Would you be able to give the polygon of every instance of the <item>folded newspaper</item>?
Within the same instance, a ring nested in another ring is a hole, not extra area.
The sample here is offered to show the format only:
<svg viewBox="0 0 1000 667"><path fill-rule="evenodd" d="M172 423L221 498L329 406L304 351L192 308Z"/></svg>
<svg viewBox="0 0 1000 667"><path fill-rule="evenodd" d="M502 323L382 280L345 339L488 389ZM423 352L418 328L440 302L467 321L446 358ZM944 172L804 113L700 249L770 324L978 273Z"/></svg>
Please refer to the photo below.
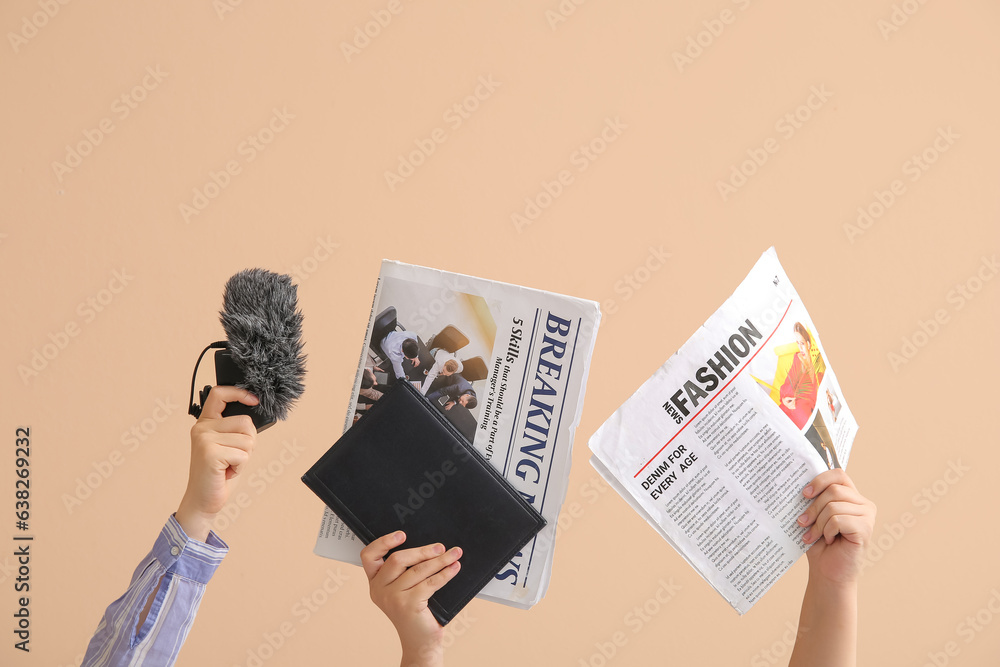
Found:
<svg viewBox="0 0 1000 667"><path fill-rule="evenodd" d="M806 530L795 521L810 503L800 492L814 476L827 469L846 466L858 426L846 402L817 330L777 259L774 248L768 249L724 305L602 425L589 441L594 468L741 614L746 613L807 549L800 538Z"/></svg>
<svg viewBox="0 0 1000 667"><path fill-rule="evenodd" d="M379 400L386 385L393 380L410 381L548 522L547 526L499 571L478 597L525 609L537 603L545 593L551 575L557 519L565 497L570 469L573 437L581 415L586 384L600 313L597 302L386 260L382 264L344 430ZM358 565L363 544L328 507L324 512L314 553ZM416 496L411 502L418 507L422 499Z"/></svg>

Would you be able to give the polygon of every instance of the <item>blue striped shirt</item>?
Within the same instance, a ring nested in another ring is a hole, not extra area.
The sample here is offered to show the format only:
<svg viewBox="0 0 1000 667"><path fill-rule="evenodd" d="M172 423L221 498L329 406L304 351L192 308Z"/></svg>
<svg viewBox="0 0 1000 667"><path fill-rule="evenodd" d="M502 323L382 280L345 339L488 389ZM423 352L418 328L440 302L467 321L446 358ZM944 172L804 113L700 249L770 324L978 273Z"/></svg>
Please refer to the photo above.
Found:
<svg viewBox="0 0 1000 667"><path fill-rule="evenodd" d="M189 538L172 514L155 542L151 551L139 564L125 593L108 607L89 645L81 667L118 667L148 665L157 667L173 665L192 625L207 583L228 551L228 546L214 532L210 532L206 543ZM155 589L155 597L143 625L137 629L138 618Z"/></svg>

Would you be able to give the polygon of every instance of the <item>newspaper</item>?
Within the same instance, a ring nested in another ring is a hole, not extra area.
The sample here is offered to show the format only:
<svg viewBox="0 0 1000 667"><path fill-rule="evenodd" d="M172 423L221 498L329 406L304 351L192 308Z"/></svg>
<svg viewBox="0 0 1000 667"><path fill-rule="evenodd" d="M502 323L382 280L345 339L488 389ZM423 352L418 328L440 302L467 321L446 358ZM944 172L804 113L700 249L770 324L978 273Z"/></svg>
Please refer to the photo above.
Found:
<svg viewBox="0 0 1000 667"><path fill-rule="evenodd" d="M600 312L598 303L533 289L384 260L381 269L345 425L347 430L381 395L381 390L397 376L411 382L547 520L547 526L495 575L478 597L525 609L537 603L545 593L551 575L557 519L567 490L574 433L579 422ZM314 553L358 565L363 544L328 507L324 512ZM408 338L418 343L415 363L402 347Z"/></svg>
<svg viewBox="0 0 1000 667"><path fill-rule="evenodd" d="M818 331L779 262L773 247L766 251L740 286L694 335L603 424L589 441L594 468L741 614L746 613L806 550L797 518L809 504L800 491L822 470L846 466L858 425L845 400Z"/></svg>

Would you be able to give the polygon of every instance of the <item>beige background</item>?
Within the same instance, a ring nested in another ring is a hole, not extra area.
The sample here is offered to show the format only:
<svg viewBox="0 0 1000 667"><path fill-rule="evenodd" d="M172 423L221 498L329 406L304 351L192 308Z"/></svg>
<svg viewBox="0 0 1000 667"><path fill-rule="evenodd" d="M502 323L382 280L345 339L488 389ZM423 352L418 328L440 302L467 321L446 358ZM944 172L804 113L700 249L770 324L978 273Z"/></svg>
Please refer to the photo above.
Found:
<svg viewBox="0 0 1000 667"><path fill-rule="evenodd" d="M0 241L3 348L0 554L12 553L14 429L32 428L32 653L12 650L12 556L0 556L0 663L66 666L77 662L105 606L119 594L185 488L191 419L184 411L192 365L202 346L222 336L217 320L223 283L235 271L252 265L297 274L309 359L308 389L291 420L263 434L247 475L277 472L263 487L241 486L253 501L222 534L233 548L208 591L180 664L240 665L287 621L295 631L264 665L393 664L399 653L391 626L370 602L362 571L311 555L322 507L298 477L336 438L342 423L380 260L387 257L599 300L605 305L566 499L582 510L560 537L549 594L529 613L475 600L453 628L450 664L603 664L595 645L624 630L628 641L607 664L774 664L762 654L795 622L808 568L804 559L742 619L613 492L597 493L585 441L605 418L710 315L772 243L811 312L861 427L849 470L860 488L879 505L877 533L890 548L863 576L860 641L863 665L919 665L956 640L955 665L993 665L1000 650L1000 618L969 638L956 627L1000 590L995 519L998 282L992 279L960 309L947 296L998 252L998 5L989 1L833 3L569 1L545 3L402 3L390 22L348 61L342 49L388 1L286 5L265 2L99 3L11 0L0 7L0 78L3 82ZM437 128L446 141L392 192L383 174ZM533 223L518 231L510 218L565 168L573 179ZM893 370L888 356L941 308L948 319L910 361ZM845 228L897 178L906 189L877 221L851 240ZM778 150L724 202L716 184L764 144ZM232 159L241 171L188 222L179 209ZM624 617L655 594L662 578L682 587L637 633ZM239 145L271 122L274 107L295 116L251 162ZM349 580L304 623L295 606L338 570ZM584 172L573 153L599 136L609 118L626 126ZM64 498L117 451L121 464L70 512ZM950 128L951 144L915 182L904 164ZM499 83L455 129L445 111L475 92L481 77ZM620 282L646 262L653 246L671 258L632 294ZM52 166L96 130L113 127L68 174ZM75 333L35 377L18 373L68 326ZM809 100L812 89L828 91L792 136L777 123ZM121 434L144 425L153 432L130 451ZM931 506L914 496L935 483L946 492ZM898 538L887 532L907 511L916 519ZM132 276L118 294L106 290L116 270ZM970 468L951 485L943 477L953 461ZM158 400L177 406L161 424L154 421ZM281 464L283 441L305 450ZM679 70L674 52L697 55Z"/></svg>

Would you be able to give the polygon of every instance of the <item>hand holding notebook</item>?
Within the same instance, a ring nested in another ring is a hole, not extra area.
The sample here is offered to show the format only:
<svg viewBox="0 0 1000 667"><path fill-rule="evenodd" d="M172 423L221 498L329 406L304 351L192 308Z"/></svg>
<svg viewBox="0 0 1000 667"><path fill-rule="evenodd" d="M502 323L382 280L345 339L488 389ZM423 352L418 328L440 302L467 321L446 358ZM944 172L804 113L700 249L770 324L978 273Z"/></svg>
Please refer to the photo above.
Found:
<svg viewBox="0 0 1000 667"><path fill-rule="evenodd" d="M462 567L448 586L444 586L429 599L429 609L441 625L447 624L545 524L544 520L424 397L407 382L396 383L303 477L303 481L367 544L396 531L405 531L409 544L457 546L462 547ZM420 582L419 572L402 575Z"/></svg>
<svg viewBox="0 0 1000 667"><path fill-rule="evenodd" d="M399 550L388 556L389 551L403 545L407 537L401 530L372 541L361 553L362 563L369 580L371 598L396 627L403 652L402 664L417 665L434 664L443 657L443 629L428 607L428 599L455 576L461 568L460 558L462 554L460 546L445 550L444 545L436 544Z"/></svg>

